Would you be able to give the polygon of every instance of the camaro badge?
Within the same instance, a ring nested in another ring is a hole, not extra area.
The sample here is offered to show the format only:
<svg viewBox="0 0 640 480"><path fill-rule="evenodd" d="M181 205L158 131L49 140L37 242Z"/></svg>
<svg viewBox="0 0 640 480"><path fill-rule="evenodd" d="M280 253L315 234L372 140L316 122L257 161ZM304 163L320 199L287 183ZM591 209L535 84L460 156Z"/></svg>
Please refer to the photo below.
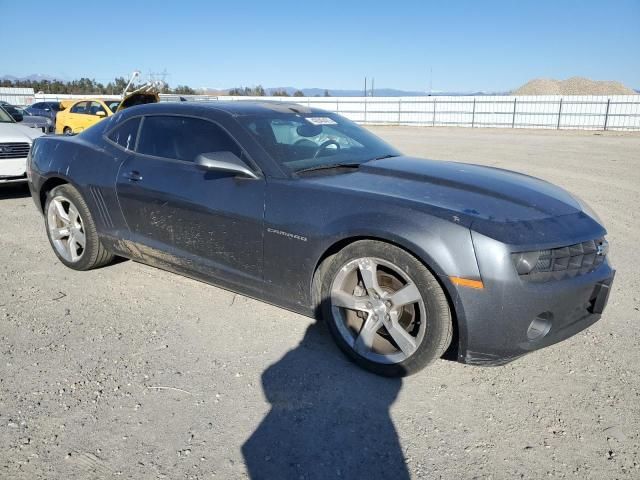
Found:
<svg viewBox="0 0 640 480"><path fill-rule="evenodd" d="M272 233L290 238L306 242L307 241L307 237L302 236L295 234L279 230L271 228L267 228L267 233Z"/></svg>

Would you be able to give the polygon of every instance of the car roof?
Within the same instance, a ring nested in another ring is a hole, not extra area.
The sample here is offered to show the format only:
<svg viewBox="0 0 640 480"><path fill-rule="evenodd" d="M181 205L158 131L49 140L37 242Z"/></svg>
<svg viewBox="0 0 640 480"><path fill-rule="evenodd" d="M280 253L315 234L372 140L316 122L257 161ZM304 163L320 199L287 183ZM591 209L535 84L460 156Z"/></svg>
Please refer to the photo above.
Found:
<svg viewBox="0 0 640 480"><path fill-rule="evenodd" d="M275 112L284 113L315 114L313 113L327 115L329 112L320 109L307 107L307 106L291 102L238 100L236 101L186 102L163 102L136 106L126 109L132 113L135 111L146 114L156 112L169 113L172 111L176 113L192 113L201 112L208 109L220 112L221 111L234 116L244 116L246 115L257 116Z"/></svg>

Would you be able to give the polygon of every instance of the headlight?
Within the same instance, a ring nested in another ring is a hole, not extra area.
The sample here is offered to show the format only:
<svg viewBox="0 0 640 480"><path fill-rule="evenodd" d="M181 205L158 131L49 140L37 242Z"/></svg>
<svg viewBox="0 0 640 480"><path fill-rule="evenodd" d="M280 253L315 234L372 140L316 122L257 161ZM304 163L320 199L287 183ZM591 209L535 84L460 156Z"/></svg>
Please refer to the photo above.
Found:
<svg viewBox="0 0 640 480"><path fill-rule="evenodd" d="M574 199L578 202L583 212L601 225L604 225L601 219L595 210L586 202L581 198L575 194L571 194Z"/></svg>
<svg viewBox="0 0 640 480"><path fill-rule="evenodd" d="M512 254L512 259L518 274L523 275L530 273L536 266L541 255L542 251L532 251L530 252L526 252L516 253Z"/></svg>

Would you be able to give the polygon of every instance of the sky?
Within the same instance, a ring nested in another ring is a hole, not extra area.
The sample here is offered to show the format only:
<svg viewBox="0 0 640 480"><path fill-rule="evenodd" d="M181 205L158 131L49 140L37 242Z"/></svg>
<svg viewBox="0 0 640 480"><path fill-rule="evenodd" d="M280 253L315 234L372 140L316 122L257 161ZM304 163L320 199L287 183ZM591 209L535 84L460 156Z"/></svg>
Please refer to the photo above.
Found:
<svg viewBox="0 0 640 480"><path fill-rule="evenodd" d="M85 76L104 83L138 69L144 74L167 71L166 81L172 86L184 83L194 88L248 86L350 89L362 88L365 77L374 77L376 87L429 91L508 91L535 77L564 79L575 75L600 80L616 80L640 90L640 0L584 1L565 0L505 1L374 1L342 0L304 1L206 1L152 2L112 0L105 2L67 0L57 7L51 2L0 0L4 46L0 60L0 75L46 74L69 80Z"/></svg>

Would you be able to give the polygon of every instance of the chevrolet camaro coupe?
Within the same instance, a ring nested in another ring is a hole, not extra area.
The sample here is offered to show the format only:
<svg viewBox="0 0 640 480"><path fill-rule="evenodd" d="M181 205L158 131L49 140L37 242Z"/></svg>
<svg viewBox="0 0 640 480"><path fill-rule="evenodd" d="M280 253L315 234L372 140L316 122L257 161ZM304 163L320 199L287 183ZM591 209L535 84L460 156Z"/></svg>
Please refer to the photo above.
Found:
<svg viewBox="0 0 640 480"><path fill-rule="evenodd" d="M597 321L605 308L614 275L609 262L605 228L593 210L577 197L545 181L502 169L409 157L340 115L295 104L263 102L224 102L205 104L184 102L133 106L72 137L41 137L35 141L28 164L29 185L36 205L43 213L48 239L59 260L72 269L86 270L107 265L117 255L194 278L310 316L322 317L339 347L359 365L383 376L412 374L443 355L469 364L498 365L572 336Z"/></svg>

